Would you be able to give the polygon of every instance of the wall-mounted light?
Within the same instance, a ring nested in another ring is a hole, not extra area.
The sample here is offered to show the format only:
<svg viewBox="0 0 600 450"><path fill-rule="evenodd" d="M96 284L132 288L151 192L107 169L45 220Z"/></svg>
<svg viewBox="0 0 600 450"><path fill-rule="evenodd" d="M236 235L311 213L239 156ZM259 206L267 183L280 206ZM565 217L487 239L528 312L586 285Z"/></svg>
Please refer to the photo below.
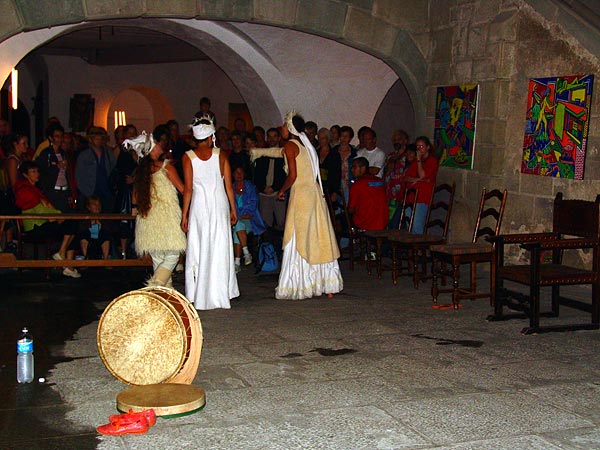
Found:
<svg viewBox="0 0 600 450"><path fill-rule="evenodd" d="M126 119L126 115L125 111L116 111L115 109L114 113L114 117L115 129L119 126L124 126L127 124Z"/></svg>
<svg viewBox="0 0 600 450"><path fill-rule="evenodd" d="M12 108L16 110L17 108L18 110L18 70L13 68L11 74L11 86L12 104Z"/></svg>

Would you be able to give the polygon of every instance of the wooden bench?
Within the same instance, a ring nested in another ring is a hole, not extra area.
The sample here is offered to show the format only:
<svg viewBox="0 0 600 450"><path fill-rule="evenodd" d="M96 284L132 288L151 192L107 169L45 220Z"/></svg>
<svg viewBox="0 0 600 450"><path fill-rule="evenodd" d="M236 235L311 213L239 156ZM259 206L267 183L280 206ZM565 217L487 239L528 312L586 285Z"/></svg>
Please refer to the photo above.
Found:
<svg viewBox="0 0 600 450"><path fill-rule="evenodd" d="M130 259L106 259L70 260L38 259L17 259L13 253L0 253L0 268L42 268L65 267L141 267L152 266L152 261L150 257ZM135 220L135 216L126 214L96 214L77 213L73 214L29 214L7 215L0 215L0 221L5 220L34 220L38 219L53 220L111 220Z"/></svg>

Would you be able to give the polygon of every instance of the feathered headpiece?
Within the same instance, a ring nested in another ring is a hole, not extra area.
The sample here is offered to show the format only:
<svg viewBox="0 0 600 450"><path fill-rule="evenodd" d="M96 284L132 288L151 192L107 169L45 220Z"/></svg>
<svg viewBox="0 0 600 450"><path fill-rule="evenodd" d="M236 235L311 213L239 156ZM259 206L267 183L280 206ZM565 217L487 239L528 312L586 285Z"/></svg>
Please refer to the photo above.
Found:
<svg viewBox="0 0 600 450"><path fill-rule="evenodd" d="M193 122L191 126L193 135L197 140L202 140L207 138L211 136L213 137L213 143L215 140L215 134L216 130L212 120L209 115L204 115L199 118L195 117ZM199 123L202 121L207 121L210 123Z"/></svg>
<svg viewBox="0 0 600 450"><path fill-rule="evenodd" d="M140 135L134 138L124 140L123 145L128 149L133 149L136 153L138 157L138 160L148 155L154 146L155 142L151 134L147 134L143 130Z"/></svg>

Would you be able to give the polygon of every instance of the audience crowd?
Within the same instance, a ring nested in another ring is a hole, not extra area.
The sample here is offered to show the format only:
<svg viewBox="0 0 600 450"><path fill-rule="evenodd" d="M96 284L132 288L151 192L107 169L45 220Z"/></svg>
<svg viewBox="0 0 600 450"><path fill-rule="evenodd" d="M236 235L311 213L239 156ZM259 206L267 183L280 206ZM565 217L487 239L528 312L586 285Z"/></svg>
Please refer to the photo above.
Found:
<svg viewBox="0 0 600 450"><path fill-rule="evenodd" d="M48 119L45 139L33 151L28 137L12 133L10 123L0 118L0 214L90 212L135 213L132 196L137 166L137 154L123 145L123 141L139 135L135 125L118 126L114 131L114 145L109 145L109 135L103 127L91 126L85 135L65 131L57 117ZM353 127L336 125L319 128L315 122L307 121L305 133L318 152L322 183L334 222L339 222L349 213L354 227L367 230L397 228L406 188L418 188L418 199L410 199L415 205L413 232L422 233L438 170L438 163L431 143L426 136L417 137L412 145L407 131L397 129L390 137L393 149L388 155L378 147L378 135L373 128L365 126L356 131L357 145L352 144L355 135ZM216 133L216 144L227 157L231 167L232 179L224 182L233 184L239 221L232 231L235 250L236 270L252 263L249 236L259 237L267 230L275 233L283 231L287 204L276 197L286 178L284 159L264 156L251 163L250 150L254 148L278 148L284 145L278 124L270 124L270 129L259 126L248 129L244 118L237 118L231 130L221 124ZM58 250L51 256L57 260L74 257L133 258L134 221L128 220L118 223L96 220L76 221L0 221L0 245L4 251L17 253L19 232L53 238ZM181 134L178 122L170 119L161 129L161 146L166 150L162 158L169 159L183 180L182 157L193 145L189 135ZM216 127L216 118L208 98L203 96L196 117L210 117ZM76 278L81 275L75 268L65 268L62 274Z"/></svg>

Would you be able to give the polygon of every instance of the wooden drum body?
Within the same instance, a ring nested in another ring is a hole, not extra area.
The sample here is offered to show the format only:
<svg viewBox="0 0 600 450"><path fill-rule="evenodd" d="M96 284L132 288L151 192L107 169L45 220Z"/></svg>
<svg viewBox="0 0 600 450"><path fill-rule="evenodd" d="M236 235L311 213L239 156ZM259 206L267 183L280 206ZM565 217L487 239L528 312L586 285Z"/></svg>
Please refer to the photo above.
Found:
<svg viewBox="0 0 600 450"><path fill-rule="evenodd" d="M176 290L163 287L149 287L124 294L113 300L102 313L97 332L97 343L100 356L107 369L121 382L132 385L145 385L165 383L176 383L191 384L196 374L200 360L203 337L199 316L191 303Z"/></svg>

